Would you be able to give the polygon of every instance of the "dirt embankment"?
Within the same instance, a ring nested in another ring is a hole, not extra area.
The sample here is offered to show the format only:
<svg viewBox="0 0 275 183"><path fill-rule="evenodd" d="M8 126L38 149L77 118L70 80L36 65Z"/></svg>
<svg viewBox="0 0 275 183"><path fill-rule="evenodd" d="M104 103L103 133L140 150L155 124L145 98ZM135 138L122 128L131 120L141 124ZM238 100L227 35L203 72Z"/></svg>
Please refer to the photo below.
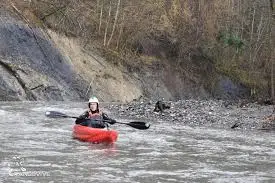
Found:
<svg viewBox="0 0 275 183"><path fill-rule="evenodd" d="M77 39L68 38L52 31L34 27L19 16L0 8L1 23L0 28L0 68L1 72L0 77L0 100L78 100L85 99L92 95L97 95L100 99L109 101L116 100L125 102L139 97L141 94L140 88L136 87L133 81L122 72L106 62L106 61L92 53L85 50L78 44Z"/></svg>
<svg viewBox="0 0 275 183"><path fill-rule="evenodd" d="M1 7L0 12L0 100L85 100L94 94L103 101L111 101L128 102L142 97L146 98L155 99L177 100L183 98L204 98L215 97L233 99L248 96L248 90L241 85L235 83L227 77L219 74L214 68L209 60L201 56L199 52L195 50L190 53L190 62L181 63L165 62L154 62L142 65L127 63L120 65L111 62L98 51L90 46L89 48L83 46L77 37L69 37L53 31L46 28L36 27L14 7L7 11ZM158 50L161 46L161 41L154 44L144 43L143 47L149 46L150 50ZM185 73L177 68L185 67Z"/></svg>

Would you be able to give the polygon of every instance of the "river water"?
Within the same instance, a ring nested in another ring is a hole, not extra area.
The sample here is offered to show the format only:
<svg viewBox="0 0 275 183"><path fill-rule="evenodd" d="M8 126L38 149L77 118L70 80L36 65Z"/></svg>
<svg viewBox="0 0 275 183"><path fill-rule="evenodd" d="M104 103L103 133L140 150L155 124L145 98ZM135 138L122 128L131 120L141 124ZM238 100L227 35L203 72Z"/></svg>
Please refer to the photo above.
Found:
<svg viewBox="0 0 275 183"><path fill-rule="evenodd" d="M191 182L275 182L275 132L255 131L243 131L198 127L192 127L170 122L151 122L151 127L147 130L139 130L119 124L111 126L120 133L117 141L114 145L91 144L78 141L72 138L73 119L54 119L46 118L44 114L48 110L56 110L71 115L78 115L84 111L86 105L82 103L74 103L14 102L0 102L0 158L1 162L0 173L0 182L22 182L26 183L49 182L103 182L131 183L136 182L144 183ZM111 117L116 114L109 111ZM119 120L126 122L125 118Z"/></svg>

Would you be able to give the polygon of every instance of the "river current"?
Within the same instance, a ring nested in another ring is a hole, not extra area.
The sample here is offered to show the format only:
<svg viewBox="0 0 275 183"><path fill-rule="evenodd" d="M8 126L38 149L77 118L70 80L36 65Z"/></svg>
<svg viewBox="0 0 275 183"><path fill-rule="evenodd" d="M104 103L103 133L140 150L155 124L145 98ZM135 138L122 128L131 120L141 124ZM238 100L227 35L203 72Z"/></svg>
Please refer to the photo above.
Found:
<svg viewBox="0 0 275 183"><path fill-rule="evenodd" d="M179 122L175 123L167 121L150 121L151 127L147 130L138 130L125 125L119 124L112 125L111 128L119 132L117 143L110 145L84 143L72 138L73 119L53 119L45 117L45 112L49 110L59 111L72 116L79 116L85 109L86 105L82 103L64 102L0 102L0 182L20 182L24 183L51 182L91 182L104 183L108 182L127 183L151 183L206 182L275 182L275 133L258 130L240 131L203 127L190 127ZM128 123L132 119L116 119ZM113 111L106 111L114 116Z"/></svg>

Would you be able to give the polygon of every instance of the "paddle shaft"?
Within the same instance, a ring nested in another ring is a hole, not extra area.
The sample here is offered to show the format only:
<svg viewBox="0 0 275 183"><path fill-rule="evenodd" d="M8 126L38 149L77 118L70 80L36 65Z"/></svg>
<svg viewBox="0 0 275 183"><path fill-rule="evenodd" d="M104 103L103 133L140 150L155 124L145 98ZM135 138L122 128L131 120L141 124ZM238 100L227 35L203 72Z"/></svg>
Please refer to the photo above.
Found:
<svg viewBox="0 0 275 183"><path fill-rule="evenodd" d="M150 126L151 125L144 122L128 122L130 123L118 122L116 120L116 123L120 124L124 124L132 127L137 129L144 130L149 128ZM81 119L81 118L73 116L69 116L63 113L55 111L47 111L46 114L47 117L54 118L68 118ZM92 120L106 122L108 123L113 121L110 120L98 119L90 119Z"/></svg>
<svg viewBox="0 0 275 183"><path fill-rule="evenodd" d="M90 119L96 121L110 122L110 120L106 120L102 119L103 120L99 119ZM64 118L68 118L81 119L79 117L71 116L64 116ZM119 122L116 121L116 123L121 124L127 124L129 123Z"/></svg>

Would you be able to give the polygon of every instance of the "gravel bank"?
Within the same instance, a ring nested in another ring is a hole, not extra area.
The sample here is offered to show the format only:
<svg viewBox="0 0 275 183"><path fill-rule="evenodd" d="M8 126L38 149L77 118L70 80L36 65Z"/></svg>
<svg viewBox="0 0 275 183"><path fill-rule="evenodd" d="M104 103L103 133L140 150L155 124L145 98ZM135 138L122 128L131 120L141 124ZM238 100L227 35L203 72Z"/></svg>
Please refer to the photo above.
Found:
<svg viewBox="0 0 275 183"><path fill-rule="evenodd" d="M144 102L134 102L126 104L111 104L105 107L107 109L113 113L116 118L125 119L132 119L130 120L138 119L148 121L152 123L157 122L182 123L183 125L194 126L207 126L217 128L225 128L237 130L241 130L270 129L275 129L275 124L274 120L266 122L264 118L271 115L273 110L273 106L265 106L259 105L255 103L250 103L240 107L240 105L220 100L182 100L175 102L169 101L164 103L171 105L171 109L167 109L162 113L158 112L154 112L155 102L150 101Z"/></svg>

